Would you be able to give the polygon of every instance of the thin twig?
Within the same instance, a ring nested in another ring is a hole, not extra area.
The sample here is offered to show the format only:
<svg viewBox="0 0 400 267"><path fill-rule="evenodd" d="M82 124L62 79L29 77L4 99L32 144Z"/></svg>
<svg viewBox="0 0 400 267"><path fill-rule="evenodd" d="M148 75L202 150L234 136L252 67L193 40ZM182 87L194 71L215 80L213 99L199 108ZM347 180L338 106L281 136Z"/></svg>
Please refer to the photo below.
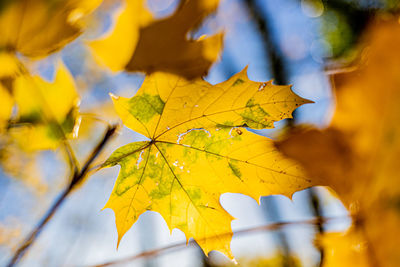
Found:
<svg viewBox="0 0 400 267"><path fill-rule="evenodd" d="M254 233L262 231L269 231L278 230L283 227L292 225L315 225L324 222L346 219L351 218L347 215L343 216L331 217L321 217L304 220L281 222L279 222L261 226L259 226L241 230L234 232L234 236L243 235ZM135 260L156 256L163 253L168 252L184 249L188 244L192 245L196 244L194 240L191 240L187 243L186 241L147 251L131 256L125 258L96 265L89 266L91 267L103 267L115 265L119 264L130 263ZM231 235L231 233L226 233L215 236L207 237L210 238L221 237Z"/></svg>
<svg viewBox="0 0 400 267"><path fill-rule="evenodd" d="M109 122L101 117L101 116L91 113L79 113L80 116L85 118L92 119L92 120L100 122L106 125L109 125Z"/></svg>
<svg viewBox="0 0 400 267"><path fill-rule="evenodd" d="M313 210L312 209L313 215L317 218L322 218L323 216L323 208L320 204L320 201L317 193L315 188L310 188L309 193L310 203ZM321 267L324 265L325 253L323 246L319 245L317 245L317 249L319 250L320 256L319 267ZM315 224L317 232L321 235L323 235L325 231L323 221L321 220Z"/></svg>
<svg viewBox="0 0 400 267"><path fill-rule="evenodd" d="M63 140L62 141L63 151L66 153L70 171L71 169L71 178L79 169L79 163L72 148L67 139Z"/></svg>
<svg viewBox="0 0 400 267"><path fill-rule="evenodd" d="M272 38L272 30L269 22L267 18L261 13L261 9L257 6L255 0L244 0L245 5L251 17L254 21L261 35L264 47L267 53L267 62L270 61L271 73L276 84L281 85L285 85L288 83L287 79L288 75L284 65L284 59L280 51L279 46L274 38Z"/></svg>
<svg viewBox="0 0 400 267"><path fill-rule="evenodd" d="M10 261L7 265L9 267L15 266L22 258L38 237L46 225L51 219L55 213L61 206L67 197L79 183L81 183L87 175L91 165L93 161L94 161L106 144L114 134L118 126L109 126L102 139L93 150L87 159L85 163L80 171L74 171L69 185L65 188L61 194L51 206L49 210L45 214L39 223L23 242L16 251Z"/></svg>

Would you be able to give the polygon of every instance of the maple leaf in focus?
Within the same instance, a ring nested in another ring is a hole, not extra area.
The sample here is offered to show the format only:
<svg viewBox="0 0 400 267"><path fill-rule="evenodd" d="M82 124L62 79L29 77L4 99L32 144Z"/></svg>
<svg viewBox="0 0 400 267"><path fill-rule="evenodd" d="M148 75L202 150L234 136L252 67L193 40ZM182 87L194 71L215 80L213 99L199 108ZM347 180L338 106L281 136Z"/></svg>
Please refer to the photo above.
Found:
<svg viewBox="0 0 400 267"><path fill-rule="evenodd" d="M64 65L60 63L56 71L55 77L53 82L44 81L40 76L21 75L16 78L14 82L14 96L18 109L18 117L13 128L10 129L11 134L23 149L30 151L42 149L54 149L58 147L60 142L73 135L74 128L79 126L78 106L79 102L79 97L77 93L73 78Z"/></svg>
<svg viewBox="0 0 400 267"><path fill-rule="evenodd" d="M212 85L201 79L190 81L172 74L157 73L147 76L137 94L131 98L113 97L115 109L125 125L129 128L148 137L151 141L135 142L118 148L102 166L107 167L119 164L121 169L112 193L105 207L112 209L115 213L119 241L141 214L148 210L157 211L162 215L171 230L177 228L183 231L188 239L193 237L206 254L212 250L219 250L232 259L230 243L232 237L231 224L232 218L219 203L220 195L227 192L247 194L257 200L262 196L274 194L282 194L290 197L294 192L312 186L309 180L303 176L301 169L274 149L272 140L247 131L244 127L260 129L273 127L274 122L290 117L295 108L309 101L298 96L291 91L290 86L279 86L268 83L249 81L245 69L226 81L216 85Z"/></svg>
<svg viewBox="0 0 400 267"><path fill-rule="evenodd" d="M278 148L286 155L301 163L316 183L332 187L349 208L355 220L355 230L364 232L364 239L368 242L369 260L373 266L396 266L400 261L400 253L398 242L400 219L400 177L398 173L398 166L400 154L400 25L397 18L375 21L369 29L369 35L363 39L367 47L363 52L358 67L355 71L334 75L333 80L336 87L337 107L331 124L326 130L318 130L314 129L298 133L277 144Z"/></svg>
<svg viewBox="0 0 400 267"><path fill-rule="evenodd" d="M203 37L198 40L187 40L188 33L200 25L204 18L216 10L219 0L182 0L174 14L166 18L160 19L153 19L151 13L146 9L144 0L126 0L124 9L120 15L114 29L103 39L91 42L90 46L99 60L113 71L125 70L130 71L142 71L149 74L158 71L170 72L184 77L188 79L192 79L206 74L211 65L217 58L222 46L222 33L209 37Z"/></svg>
<svg viewBox="0 0 400 267"><path fill-rule="evenodd" d="M42 57L60 49L79 35L83 26L82 18L96 8L101 2L101 0L15 0L11 1L4 1L0 8L0 27L2 30L0 37L0 50L15 52L15 51L29 57Z"/></svg>

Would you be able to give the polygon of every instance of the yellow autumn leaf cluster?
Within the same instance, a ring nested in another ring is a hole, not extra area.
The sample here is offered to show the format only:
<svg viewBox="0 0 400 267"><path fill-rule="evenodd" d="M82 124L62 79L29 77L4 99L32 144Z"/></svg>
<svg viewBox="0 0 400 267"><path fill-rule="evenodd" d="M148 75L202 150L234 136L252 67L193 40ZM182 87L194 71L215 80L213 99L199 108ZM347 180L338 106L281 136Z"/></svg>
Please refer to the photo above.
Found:
<svg viewBox="0 0 400 267"><path fill-rule="evenodd" d="M400 26L397 16L376 21L370 27L368 36L364 37L364 49L356 70L336 75L333 78L337 100L337 106L331 125L325 130L314 130L303 131L278 144L279 149L285 154L301 163L315 182L319 184L327 185L334 189L349 208L354 218L354 228L345 238L350 239L356 234L362 233L367 247L368 264L357 264L357 266L397 266L400 261L400 251L398 245L400 214L399 202L400 196L400 177L398 173L398 166L400 155L400 49ZM355 266L344 264L340 266ZM365 253L358 256L365 257Z"/></svg>
<svg viewBox="0 0 400 267"><path fill-rule="evenodd" d="M77 119L77 110L78 98L73 79L66 68L61 64L57 69L55 81L51 83L45 81L39 77L34 77L29 74L27 68L22 63L18 55L33 58L44 57L62 48L81 34L84 24L84 18L100 4L102 0L85 0L81 1L73 0L62 1L54 0L16 0L14 1L3 1L0 6L0 26L2 30L0 37L0 95L2 102L0 109L0 131L11 135L24 150L53 149L57 147L62 139L71 133ZM12 116L14 105L17 111L16 116Z"/></svg>
<svg viewBox="0 0 400 267"><path fill-rule="evenodd" d="M54 81L50 82L38 76L32 76L28 67L32 60L44 57L61 49L81 34L85 26L85 19L101 2L101 0L68 0L64 1L54 0L12 0L14 1L0 1L0 25L1 29L0 40L0 97L1 101L0 110L1 166L4 172L23 181L37 192L44 192L46 188L40 178L40 172L34 154L25 152L33 152L45 149L56 149L68 138L73 136L73 130L79 126L78 106L79 99L73 78L65 66L61 63L56 66Z"/></svg>

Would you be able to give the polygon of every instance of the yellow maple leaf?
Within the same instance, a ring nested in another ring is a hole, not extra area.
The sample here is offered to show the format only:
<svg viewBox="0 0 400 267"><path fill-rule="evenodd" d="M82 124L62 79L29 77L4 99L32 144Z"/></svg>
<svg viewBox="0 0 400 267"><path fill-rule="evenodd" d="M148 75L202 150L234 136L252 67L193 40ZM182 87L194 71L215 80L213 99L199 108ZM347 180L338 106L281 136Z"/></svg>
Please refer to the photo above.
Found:
<svg viewBox="0 0 400 267"><path fill-rule="evenodd" d="M335 75L333 79L336 86L337 106L331 126L324 130L310 130L293 135L288 139L277 144L281 151L288 156L303 164L309 174L317 183L330 186L335 190L352 212L356 222L355 228L364 230L365 238L372 249L373 258L371 261L373 266L396 266L400 261L400 252L397 238L399 234L400 214L399 202L400 196L400 177L398 173L398 164L400 156L400 50L400 25L395 17L389 20L376 21L370 28L370 33L364 39L367 48L363 52L357 69L351 72Z"/></svg>
<svg viewBox="0 0 400 267"><path fill-rule="evenodd" d="M50 53L60 49L75 38L81 33L82 23L82 18L96 8L101 2L101 0L67 0L63 1L55 0L15 0L11 1L4 1L0 10L0 27L2 30L0 37L0 50L12 51L16 51L30 57L39 57L48 55Z"/></svg>
<svg viewBox="0 0 400 267"><path fill-rule="evenodd" d="M290 197L293 193L312 185L295 163L286 159L274 149L272 140L258 135L241 128L247 126L254 128L272 128L274 122L290 117L293 110L302 104L311 102L298 96L291 91L290 86L278 86L267 83L250 81L245 69L226 81L216 85L212 85L201 79L189 81L173 74L155 73L147 77L137 94L133 98L113 97L115 109L126 126L148 137L150 141L131 143L116 150L102 166L107 167L119 164L121 169L112 193L105 207L115 212L119 240L145 210L157 211L162 215L171 230L177 228L183 231L188 239L193 236L206 254L212 250L219 250L232 259L230 241L232 236L231 225L232 218L221 206L219 200L221 194L228 192L247 194L258 201L261 195L282 194Z"/></svg>
<svg viewBox="0 0 400 267"><path fill-rule="evenodd" d="M11 129L11 133L16 139L22 148L29 151L43 149L54 149L58 147L59 143L67 137L72 137L74 129L77 125L79 97L76 90L73 78L64 65L60 63L57 69L54 81L49 83L38 76L22 75L18 76L14 82L14 96L18 109L18 118L16 126Z"/></svg>
<svg viewBox="0 0 400 267"><path fill-rule="evenodd" d="M205 17L214 11L218 5L219 0L182 0L176 11L172 16L162 19L152 19L151 13L145 8L143 0L126 0L126 6L120 15L113 31L103 39L91 42L90 46L99 60L113 71L125 70L130 71L142 71L148 73L163 71L180 75L190 79L206 74L211 65L217 58L222 46L222 34L217 34L208 38L201 38L197 40L187 40L188 32L199 25Z"/></svg>

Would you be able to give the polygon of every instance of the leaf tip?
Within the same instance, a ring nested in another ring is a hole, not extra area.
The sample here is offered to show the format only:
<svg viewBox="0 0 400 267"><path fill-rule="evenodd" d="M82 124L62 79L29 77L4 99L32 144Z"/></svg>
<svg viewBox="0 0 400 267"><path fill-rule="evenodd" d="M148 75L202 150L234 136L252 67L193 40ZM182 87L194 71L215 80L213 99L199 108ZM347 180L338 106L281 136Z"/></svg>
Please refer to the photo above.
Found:
<svg viewBox="0 0 400 267"><path fill-rule="evenodd" d="M114 94L110 92L109 95L113 100L118 100L120 97L116 95L114 95Z"/></svg>
<svg viewBox="0 0 400 267"><path fill-rule="evenodd" d="M301 106L307 104L313 104L316 102L302 97L298 96L300 98L300 102L298 106Z"/></svg>
<svg viewBox="0 0 400 267"><path fill-rule="evenodd" d="M242 73L247 76L245 77L248 77L248 72L249 64L248 64L243 68Z"/></svg>
<svg viewBox="0 0 400 267"><path fill-rule="evenodd" d="M307 99L304 99L305 104L314 104L315 102L315 101Z"/></svg>
<svg viewBox="0 0 400 267"><path fill-rule="evenodd" d="M103 211L108 208L107 205L106 203L104 207L99 210L102 211Z"/></svg>
<svg viewBox="0 0 400 267"><path fill-rule="evenodd" d="M293 203L293 197L295 193L296 192L291 192L290 194L286 195L289 200Z"/></svg>
<svg viewBox="0 0 400 267"><path fill-rule="evenodd" d="M293 84L292 84L288 85L288 86L291 92L295 94L299 99L300 97L300 101L302 101L301 105L306 104L311 104L315 103L314 101L304 98L300 96L295 92L293 90Z"/></svg>
<svg viewBox="0 0 400 267"><path fill-rule="evenodd" d="M117 251L119 248L120 242L122 238L123 237L119 234L118 233L118 237L116 249Z"/></svg>

